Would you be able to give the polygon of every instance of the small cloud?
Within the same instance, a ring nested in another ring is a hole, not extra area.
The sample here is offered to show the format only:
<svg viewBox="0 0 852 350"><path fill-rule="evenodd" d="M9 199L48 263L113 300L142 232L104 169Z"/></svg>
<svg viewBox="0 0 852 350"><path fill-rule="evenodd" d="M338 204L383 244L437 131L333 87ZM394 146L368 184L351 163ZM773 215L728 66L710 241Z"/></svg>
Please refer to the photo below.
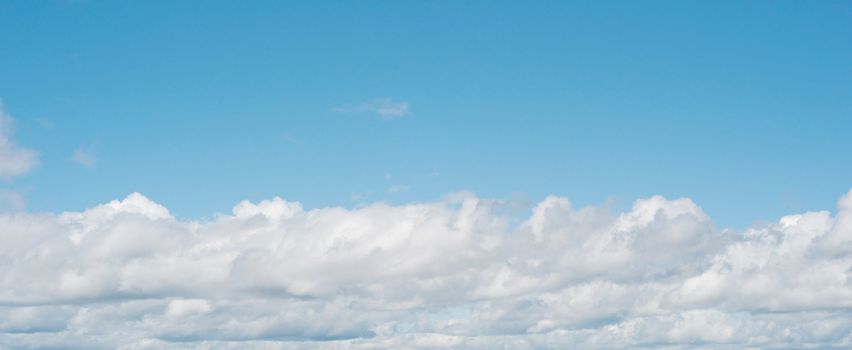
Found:
<svg viewBox="0 0 852 350"><path fill-rule="evenodd" d="M281 138L286 142L295 145L299 146L303 143L297 138L291 134L286 132L285 132L281 134Z"/></svg>
<svg viewBox="0 0 852 350"><path fill-rule="evenodd" d="M88 168L92 168L96 165L97 160L91 149L86 148L81 146L76 149L71 156L70 159L76 163Z"/></svg>
<svg viewBox="0 0 852 350"><path fill-rule="evenodd" d="M13 118L9 115L5 113L2 101L0 99L0 178L7 179L17 176L24 175L37 166L39 162L37 153L32 150L18 147L12 138L13 130Z"/></svg>
<svg viewBox="0 0 852 350"><path fill-rule="evenodd" d="M391 98L383 97L381 98L376 98L370 101L354 105L350 105L333 108L331 111L341 113L354 113L358 114L365 113L375 114L385 120L391 120L401 118L410 114L410 106L408 102L402 101L396 101Z"/></svg>
<svg viewBox="0 0 852 350"><path fill-rule="evenodd" d="M45 129L52 129L55 127L55 123L54 123L50 120L42 118L36 118L35 120L38 125Z"/></svg>
<svg viewBox="0 0 852 350"><path fill-rule="evenodd" d="M351 201L356 202L360 202L367 199L372 193L372 191L368 191L364 192L354 192L350 193L350 197Z"/></svg>
<svg viewBox="0 0 852 350"><path fill-rule="evenodd" d="M406 191L410 188L409 187L405 185L399 184L389 187L387 190L388 193L398 193Z"/></svg>

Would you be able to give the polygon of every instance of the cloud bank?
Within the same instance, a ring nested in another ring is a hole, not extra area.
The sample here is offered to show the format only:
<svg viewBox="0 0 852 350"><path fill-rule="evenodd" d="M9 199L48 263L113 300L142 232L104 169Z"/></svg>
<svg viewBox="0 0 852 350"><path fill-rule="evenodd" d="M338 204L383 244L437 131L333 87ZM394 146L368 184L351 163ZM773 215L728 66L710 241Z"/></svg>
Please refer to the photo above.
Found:
<svg viewBox="0 0 852 350"><path fill-rule="evenodd" d="M440 201L394 206L378 203L353 209L336 208L304 209L301 204L277 198L257 203L240 202L231 213L206 222L175 219L166 208L137 193L78 213L42 214L19 212L0 215L0 348L213 349L469 348L473 349L650 348L787 348L852 346L852 190L839 200L837 214L821 211L786 216L773 223L738 232L717 230L708 216L692 200L655 197L637 200L629 211L617 214L604 207L575 208L565 197L547 197L523 218L510 202L457 194Z"/></svg>

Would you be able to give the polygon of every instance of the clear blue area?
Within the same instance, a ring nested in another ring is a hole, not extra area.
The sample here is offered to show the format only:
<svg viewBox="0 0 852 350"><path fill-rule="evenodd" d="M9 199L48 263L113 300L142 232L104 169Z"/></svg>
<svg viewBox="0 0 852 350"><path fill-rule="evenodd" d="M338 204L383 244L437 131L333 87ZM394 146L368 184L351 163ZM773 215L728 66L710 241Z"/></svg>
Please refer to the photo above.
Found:
<svg viewBox="0 0 852 350"><path fill-rule="evenodd" d="M177 216L195 218L228 211L238 200L280 196L312 206L355 206L351 193L370 194L363 201L385 200L394 203L432 200L452 191L467 190L482 196L506 198L520 193L535 202L548 194L565 195L578 205L600 203L613 196L625 207L635 198L656 194L694 199L722 226L740 227L803 210L833 209L837 198L852 187L852 1L581 1L350 1L346 2L284 1L1 1L0 6L0 97L16 120L18 144L40 151L42 166L1 186L24 192L30 211L77 210L138 191L169 207ZM366 114L334 113L333 108L368 101L381 96L411 103L411 115L391 122ZM93 169L69 161L72 152L82 145L98 158ZM409 190L388 194L388 187L404 183Z"/></svg>

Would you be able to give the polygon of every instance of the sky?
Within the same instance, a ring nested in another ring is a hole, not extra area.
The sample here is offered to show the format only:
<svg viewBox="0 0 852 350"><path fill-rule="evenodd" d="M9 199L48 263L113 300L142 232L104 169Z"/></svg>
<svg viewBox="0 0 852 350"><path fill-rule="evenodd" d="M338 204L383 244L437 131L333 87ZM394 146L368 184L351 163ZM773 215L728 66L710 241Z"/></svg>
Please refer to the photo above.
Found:
<svg viewBox="0 0 852 350"><path fill-rule="evenodd" d="M0 348L388 348L466 348L849 347L852 339L852 237L852 2L845 1L522 1L11 1L0 1L0 239Z"/></svg>
<svg viewBox="0 0 852 350"><path fill-rule="evenodd" d="M404 202L434 200L447 193L466 190L488 197L522 196L532 202L554 193L588 205L612 200L624 208L635 198L658 194L696 199L724 227L741 228L795 211L825 208L850 186L852 164L845 159L852 146L852 88L850 4L846 2L580 2L287 2L192 2L5 1L0 4L0 92L6 114L14 117L17 143L39 153L39 167L2 185L21 193L31 211L78 210L137 191L155 198L186 218L209 217L243 199L293 198L311 207L356 205L375 201ZM382 104L405 106L390 119L376 112Z"/></svg>

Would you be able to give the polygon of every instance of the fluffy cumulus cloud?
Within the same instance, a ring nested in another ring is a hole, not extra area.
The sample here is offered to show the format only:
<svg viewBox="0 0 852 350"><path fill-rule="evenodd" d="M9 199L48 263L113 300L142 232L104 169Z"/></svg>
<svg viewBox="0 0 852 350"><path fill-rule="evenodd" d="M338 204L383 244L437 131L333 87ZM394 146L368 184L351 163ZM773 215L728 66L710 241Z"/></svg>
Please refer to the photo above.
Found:
<svg viewBox="0 0 852 350"><path fill-rule="evenodd" d="M738 232L716 230L711 220L692 200L655 197L637 200L629 211L617 214L604 207L575 208L567 198L547 197L522 218L512 203L461 194L440 201L394 206L378 203L353 209L335 208L305 209L298 203L277 198L257 203L241 202L230 213L205 222L175 219L168 209L137 193L81 212L55 214L16 212L0 215L0 348L217 349L468 348L472 349L649 348L849 348L852 344L852 191L841 198L836 213L812 212L782 217L777 222Z"/></svg>
<svg viewBox="0 0 852 350"><path fill-rule="evenodd" d="M37 155L34 151L17 146L12 137L13 127L13 120L11 116L6 113L1 99L0 101L0 179L8 179L25 174L35 167L38 163L38 159Z"/></svg>

